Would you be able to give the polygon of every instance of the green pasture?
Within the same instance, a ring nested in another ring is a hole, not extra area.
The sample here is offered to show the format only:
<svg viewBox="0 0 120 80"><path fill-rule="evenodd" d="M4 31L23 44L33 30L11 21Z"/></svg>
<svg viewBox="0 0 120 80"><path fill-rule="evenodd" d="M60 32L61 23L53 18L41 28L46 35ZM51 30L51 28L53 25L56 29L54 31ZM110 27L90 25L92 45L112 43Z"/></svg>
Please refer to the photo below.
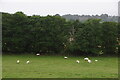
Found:
<svg viewBox="0 0 120 80"><path fill-rule="evenodd" d="M68 56L68 59L64 59L64 56L46 56L26 55L3 55L2 60L2 69L3 67L2 74L3 78L117 78L118 76L118 58L116 57L89 57L92 61L92 63L86 63L88 62L84 61L84 57L76 57ZM30 61L30 64L26 64L27 59L28 60ZM18 60L20 60L20 63L18 64L15 62ZM80 62L79 64L75 62L77 61L75 60L79 60ZM96 58L98 61L99 62L95 62Z"/></svg>

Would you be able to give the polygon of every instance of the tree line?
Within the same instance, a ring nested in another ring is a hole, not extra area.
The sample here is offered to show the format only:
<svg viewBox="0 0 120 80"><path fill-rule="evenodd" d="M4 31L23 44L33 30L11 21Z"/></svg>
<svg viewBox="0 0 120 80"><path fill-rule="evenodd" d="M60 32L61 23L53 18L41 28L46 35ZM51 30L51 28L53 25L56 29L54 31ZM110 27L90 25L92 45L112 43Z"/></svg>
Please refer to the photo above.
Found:
<svg viewBox="0 0 120 80"><path fill-rule="evenodd" d="M116 22L104 22L99 19L91 19L84 21L86 22L81 22L78 20L67 20L58 15L56 15L50 16L52 15L44 16L36 15L28 16L22 12L17 12L13 14L7 13L2 12L2 48L3 52L8 53L16 54L23 53L38 53L38 52L43 55L46 54L65 55L117 55L118 53L118 49L120 42L120 37L119 39L120 33L120 24Z"/></svg>
<svg viewBox="0 0 120 80"><path fill-rule="evenodd" d="M68 20L78 20L82 22L83 22L89 19L101 19L103 21L109 21L114 22L118 22L118 16L109 16L108 14L94 15L77 15L65 14L67 15L62 15L62 17Z"/></svg>

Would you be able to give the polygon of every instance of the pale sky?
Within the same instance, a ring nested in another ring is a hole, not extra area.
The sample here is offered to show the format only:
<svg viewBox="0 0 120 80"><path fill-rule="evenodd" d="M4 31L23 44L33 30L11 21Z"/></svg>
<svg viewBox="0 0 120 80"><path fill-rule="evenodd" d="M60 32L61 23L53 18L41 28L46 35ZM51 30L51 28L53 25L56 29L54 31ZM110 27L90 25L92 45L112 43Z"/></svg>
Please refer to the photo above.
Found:
<svg viewBox="0 0 120 80"><path fill-rule="evenodd" d="M67 14L71 14L74 15L72 14L84 15L82 14L87 15L94 15L99 14L97 15L105 14L114 15L118 15L118 1L120 0L0 0L0 12L3 12L14 13L18 11L21 11L28 15L34 15L32 14L44 16L49 15L53 15L58 14L63 15Z"/></svg>

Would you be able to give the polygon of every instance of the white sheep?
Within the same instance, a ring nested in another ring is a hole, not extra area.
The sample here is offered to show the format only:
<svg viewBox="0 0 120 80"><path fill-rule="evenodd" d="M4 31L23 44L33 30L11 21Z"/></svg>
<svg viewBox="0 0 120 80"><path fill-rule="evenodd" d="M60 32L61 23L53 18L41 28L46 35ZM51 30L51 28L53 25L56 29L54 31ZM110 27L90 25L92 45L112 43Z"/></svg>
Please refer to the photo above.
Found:
<svg viewBox="0 0 120 80"><path fill-rule="evenodd" d="M21 63L19 62L21 61L17 60L17 64Z"/></svg>
<svg viewBox="0 0 120 80"><path fill-rule="evenodd" d="M39 56L41 54L38 53L35 55Z"/></svg>
<svg viewBox="0 0 120 80"><path fill-rule="evenodd" d="M69 58L65 56L64 59L68 59Z"/></svg>
<svg viewBox="0 0 120 80"><path fill-rule="evenodd" d="M94 60L97 62L99 60Z"/></svg>
<svg viewBox="0 0 120 80"><path fill-rule="evenodd" d="M78 60L75 61L78 63L80 63L80 61Z"/></svg>
<svg viewBox="0 0 120 80"><path fill-rule="evenodd" d="M86 57L86 58L83 59L86 61L88 61L90 59Z"/></svg>
<svg viewBox="0 0 120 80"><path fill-rule="evenodd" d="M88 59L88 63L91 63L93 61L89 60Z"/></svg>
<svg viewBox="0 0 120 80"><path fill-rule="evenodd" d="M31 61L27 61L26 64L29 64L30 62Z"/></svg>

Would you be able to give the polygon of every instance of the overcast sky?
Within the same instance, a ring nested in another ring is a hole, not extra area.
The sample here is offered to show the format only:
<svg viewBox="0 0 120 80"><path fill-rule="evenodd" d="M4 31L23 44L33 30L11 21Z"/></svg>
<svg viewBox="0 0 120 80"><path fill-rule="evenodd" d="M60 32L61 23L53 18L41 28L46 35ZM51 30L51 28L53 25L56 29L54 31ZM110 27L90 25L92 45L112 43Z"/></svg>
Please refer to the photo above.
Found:
<svg viewBox="0 0 120 80"><path fill-rule="evenodd" d="M38 15L45 16L49 14L50 15L61 14L59 15L70 14L89 15L94 15L99 14L97 15L105 14L114 15L118 15L118 1L120 0L0 0L0 10L1 12L5 12L14 13L18 11L21 11L28 15L34 15L32 14Z"/></svg>

